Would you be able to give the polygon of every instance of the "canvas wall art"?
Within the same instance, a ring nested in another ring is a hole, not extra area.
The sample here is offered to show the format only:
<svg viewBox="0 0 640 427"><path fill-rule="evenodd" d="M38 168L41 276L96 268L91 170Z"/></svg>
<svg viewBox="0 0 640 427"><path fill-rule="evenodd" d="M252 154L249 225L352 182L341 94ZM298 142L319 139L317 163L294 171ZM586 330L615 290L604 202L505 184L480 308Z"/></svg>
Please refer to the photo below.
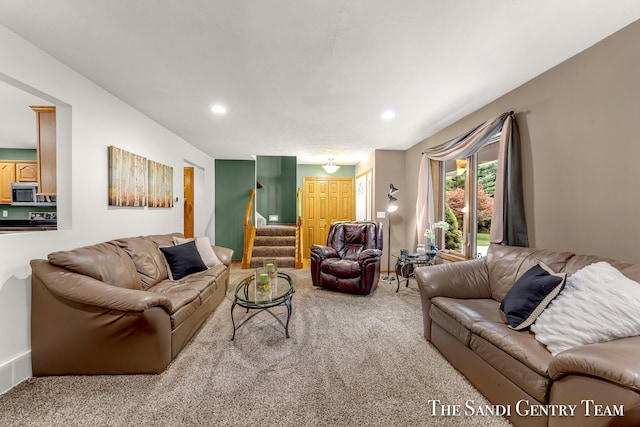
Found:
<svg viewBox="0 0 640 427"><path fill-rule="evenodd" d="M173 195L173 167L168 166L154 161L148 160L148 181L149 189L148 206L156 208L170 208L174 206Z"/></svg>
<svg viewBox="0 0 640 427"><path fill-rule="evenodd" d="M108 193L108 204L111 206L120 206L143 207L147 205L147 161L145 157L141 156L113 146L108 146L108 172L109 176Z"/></svg>

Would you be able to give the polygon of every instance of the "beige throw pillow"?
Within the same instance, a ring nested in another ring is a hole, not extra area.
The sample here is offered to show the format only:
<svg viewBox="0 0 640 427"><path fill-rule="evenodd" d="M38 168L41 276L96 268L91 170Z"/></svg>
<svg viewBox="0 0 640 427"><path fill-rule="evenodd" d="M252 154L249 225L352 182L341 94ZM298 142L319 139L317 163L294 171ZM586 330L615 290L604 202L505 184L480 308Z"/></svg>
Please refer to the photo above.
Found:
<svg viewBox="0 0 640 427"><path fill-rule="evenodd" d="M222 263L217 256L213 250L212 246L208 237L204 236L205 237L191 238L185 238L173 237L174 244L182 244L190 241L195 240L196 247L203 261L207 267L212 267L216 265L222 264Z"/></svg>

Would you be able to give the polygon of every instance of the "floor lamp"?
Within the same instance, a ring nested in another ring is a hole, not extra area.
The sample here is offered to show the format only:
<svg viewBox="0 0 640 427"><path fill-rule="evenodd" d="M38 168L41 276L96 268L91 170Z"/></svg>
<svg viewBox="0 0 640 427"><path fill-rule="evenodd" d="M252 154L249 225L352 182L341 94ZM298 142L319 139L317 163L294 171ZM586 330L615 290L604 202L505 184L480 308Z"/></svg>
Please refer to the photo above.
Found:
<svg viewBox="0 0 640 427"><path fill-rule="evenodd" d="M388 272L387 276L383 277L383 280L388 281L394 281L395 277L391 275L390 265L391 241L391 213L397 211L398 207L396 203L398 199L393 196L399 191L391 182L390 189L388 193L388 205L387 209L389 226L388 227L388 249L387 258Z"/></svg>

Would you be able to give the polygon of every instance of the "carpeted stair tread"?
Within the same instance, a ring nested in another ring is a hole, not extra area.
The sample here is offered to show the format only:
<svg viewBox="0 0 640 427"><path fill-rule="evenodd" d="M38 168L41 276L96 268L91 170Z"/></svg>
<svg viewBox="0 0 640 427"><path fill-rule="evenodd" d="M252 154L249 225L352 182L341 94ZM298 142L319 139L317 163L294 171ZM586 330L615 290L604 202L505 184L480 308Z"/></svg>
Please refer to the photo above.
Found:
<svg viewBox="0 0 640 427"><path fill-rule="evenodd" d="M254 243L254 246L295 246L295 236L256 236Z"/></svg>
<svg viewBox="0 0 640 427"><path fill-rule="evenodd" d="M295 226L267 226L265 227L260 227L256 229L256 236L295 236L296 230Z"/></svg>
<svg viewBox="0 0 640 427"><path fill-rule="evenodd" d="M254 246L253 251L252 258L255 257L295 257L295 247L287 246Z"/></svg>

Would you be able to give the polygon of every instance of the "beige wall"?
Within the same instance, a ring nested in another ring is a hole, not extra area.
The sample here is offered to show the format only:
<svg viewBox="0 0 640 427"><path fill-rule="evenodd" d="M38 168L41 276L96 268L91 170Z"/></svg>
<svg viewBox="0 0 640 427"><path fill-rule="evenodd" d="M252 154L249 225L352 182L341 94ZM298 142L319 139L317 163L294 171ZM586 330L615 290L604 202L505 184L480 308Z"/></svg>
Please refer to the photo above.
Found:
<svg viewBox="0 0 640 427"><path fill-rule="evenodd" d="M404 152L405 181L401 195L415 202L418 170L422 149L445 141L500 113L511 110L515 111L521 137L525 200L530 246L592 254L640 263L640 139L637 132L640 119L640 57L637 53L637 42L640 38L640 20L516 89ZM405 246L415 245L415 208L403 207L403 223L406 228ZM500 58L496 56L496 67L500 64Z"/></svg>
<svg viewBox="0 0 640 427"><path fill-rule="evenodd" d="M405 152L398 150L376 150L374 154L374 186L373 190L374 206L373 218L383 223L384 237L383 259L380 270L389 271L387 259L394 270L395 260L392 255L399 253L401 248L407 248L405 235L407 218L411 215L411 209L415 210L415 199L408 199L406 195L405 173L404 169ZM395 196L398 200L398 210L390 215L386 212L388 205L388 194L391 182L399 191ZM385 218L377 218L377 212L385 212ZM391 220L391 234L389 237L389 220ZM391 257L387 254L390 249Z"/></svg>

